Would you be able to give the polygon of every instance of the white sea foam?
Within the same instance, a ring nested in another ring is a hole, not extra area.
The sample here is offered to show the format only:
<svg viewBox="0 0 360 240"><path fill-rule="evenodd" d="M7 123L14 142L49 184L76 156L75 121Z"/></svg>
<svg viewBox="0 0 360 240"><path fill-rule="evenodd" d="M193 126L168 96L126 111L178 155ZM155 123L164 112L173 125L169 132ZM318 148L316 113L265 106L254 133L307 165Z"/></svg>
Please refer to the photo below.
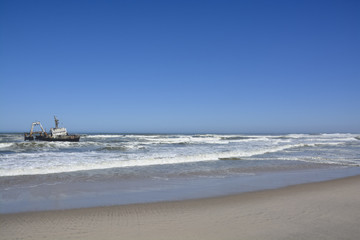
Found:
<svg viewBox="0 0 360 240"><path fill-rule="evenodd" d="M338 150L333 148L351 143L357 147L360 143L353 134L328 134L314 135L300 134L278 135L181 135L105 135L86 135L79 143L61 142L0 142L0 176L29 175L88 170L157 165L212 161L218 161L219 159L244 158L248 160L259 159L255 156L265 155L260 160L277 159L297 160L333 164L344 164L355 165L360 163L357 149L353 150L349 147L344 147L348 152L335 155ZM314 151L312 156L308 156L309 151ZM274 158L269 153L278 153ZM345 159L343 155L350 155ZM331 157L327 156L331 153Z"/></svg>
<svg viewBox="0 0 360 240"><path fill-rule="evenodd" d="M0 143L0 148L8 148L12 146L14 144L12 143Z"/></svg>
<svg viewBox="0 0 360 240"><path fill-rule="evenodd" d="M104 134L98 134L96 135L85 135L81 137L86 138L91 138L89 139L94 138L116 138L123 137L124 135Z"/></svg>

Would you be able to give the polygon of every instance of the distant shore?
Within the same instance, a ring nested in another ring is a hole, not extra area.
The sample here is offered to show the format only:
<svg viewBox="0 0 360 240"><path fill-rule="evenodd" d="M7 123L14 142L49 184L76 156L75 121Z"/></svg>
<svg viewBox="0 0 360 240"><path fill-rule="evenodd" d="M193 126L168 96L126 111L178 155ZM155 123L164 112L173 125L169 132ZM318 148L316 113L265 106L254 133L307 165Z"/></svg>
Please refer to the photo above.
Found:
<svg viewBox="0 0 360 240"><path fill-rule="evenodd" d="M32 212L0 215L1 239L132 239L357 239L360 234L360 196L359 192L360 180L360 175L351 177L323 182L302 184L273 190L268 190L218 197L190 200L90 208L56 211Z"/></svg>

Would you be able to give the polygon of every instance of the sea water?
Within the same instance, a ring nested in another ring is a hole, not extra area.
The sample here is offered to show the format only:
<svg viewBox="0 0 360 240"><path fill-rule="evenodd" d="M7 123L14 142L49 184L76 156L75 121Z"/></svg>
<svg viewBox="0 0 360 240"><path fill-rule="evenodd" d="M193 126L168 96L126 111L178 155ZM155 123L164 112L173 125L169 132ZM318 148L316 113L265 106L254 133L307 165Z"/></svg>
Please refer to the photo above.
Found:
<svg viewBox="0 0 360 240"><path fill-rule="evenodd" d="M108 205L184 199L213 196L278 187L307 182L319 181L360 174L360 137L356 134L301 134L261 135L191 134L82 134L79 142L57 142L23 141L23 134L0 134L0 213Z"/></svg>

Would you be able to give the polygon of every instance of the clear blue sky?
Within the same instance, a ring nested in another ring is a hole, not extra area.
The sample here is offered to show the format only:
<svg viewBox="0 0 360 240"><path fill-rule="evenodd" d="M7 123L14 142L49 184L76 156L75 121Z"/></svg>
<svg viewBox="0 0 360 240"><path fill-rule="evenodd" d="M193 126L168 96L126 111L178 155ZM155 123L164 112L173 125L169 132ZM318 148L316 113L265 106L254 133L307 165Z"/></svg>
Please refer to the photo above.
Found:
<svg viewBox="0 0 360 240"><path fill-rule="evenodd" d="M53 126L53 115L57 115L61 123L72 132L165 132L188 133L192 132L245 133L310 132L360 132L360 1L339 0L311 1L268 0L220 1L135 1L35 1L0 0L0 131L27 131L33 121L41 121L48 129Z"/></svg>

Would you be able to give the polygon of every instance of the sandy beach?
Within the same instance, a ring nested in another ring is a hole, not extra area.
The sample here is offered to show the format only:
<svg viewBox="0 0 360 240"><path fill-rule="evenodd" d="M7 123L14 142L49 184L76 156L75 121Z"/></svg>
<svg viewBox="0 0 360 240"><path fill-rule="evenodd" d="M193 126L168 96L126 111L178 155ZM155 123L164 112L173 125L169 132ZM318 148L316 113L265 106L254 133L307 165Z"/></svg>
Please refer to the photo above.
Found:
<svg viewBox="0 0 360 240"><path fill-rule="evenodd" d="M0 215L0 226L1 232L0 239L357 239L360 235L360 176L346 178L323 182L297 185L279 189L260 191L220 197L181 201L139 204L54 211L34 212Z"/></svg>

